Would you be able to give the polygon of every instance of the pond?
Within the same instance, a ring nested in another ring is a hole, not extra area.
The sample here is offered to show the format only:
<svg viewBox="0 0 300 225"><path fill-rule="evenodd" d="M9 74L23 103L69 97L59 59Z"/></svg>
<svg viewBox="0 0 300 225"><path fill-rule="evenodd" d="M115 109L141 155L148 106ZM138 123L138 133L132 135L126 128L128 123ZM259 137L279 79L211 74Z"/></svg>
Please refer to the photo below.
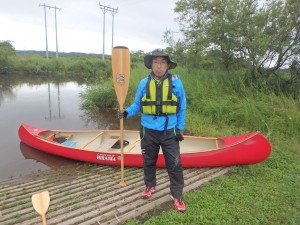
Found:
<svg viewBox="0 0 300 225"><path fill-rule="evenodd" d="M45 153L40 152L20 142L18 135L18 129L21 124L25 123L43 128L56 129L78 130L105 129L119 129L119 121L115 110L110 111L103 109L99 113L92 112L82 109L80 95L87 87L84 83L73 80L61 81L52 81L47 77L39 77L14 75L0 75L0 133L1 137L0 154L0 181L4 181L8 179L15 178L35 172L42 171L68 164L76 164L75 161L53 156ZM139 119L135 118L124 122L124 129L130 129L135 130L139 129Z"/></svg>

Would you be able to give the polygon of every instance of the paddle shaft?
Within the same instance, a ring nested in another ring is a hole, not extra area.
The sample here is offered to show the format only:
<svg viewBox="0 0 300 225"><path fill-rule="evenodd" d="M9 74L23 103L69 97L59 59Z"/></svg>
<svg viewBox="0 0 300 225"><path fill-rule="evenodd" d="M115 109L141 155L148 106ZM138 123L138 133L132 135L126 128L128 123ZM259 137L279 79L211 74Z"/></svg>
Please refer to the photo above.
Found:
<svg viewBox="0 0 300 225"><path fill-rule="evenodd" d="M120 119L120 142L121 146L120 144L121 150L121 179L119 184L121 187L125 187L126 185L125 179L124 176L124 142L123 144L124 136L124 119L122 119L124 118ZM120 106L120 110L123 110L124 107L122 102L120 102L119 105Z"/></svg>
<svg viewBox="0 0 300 225"><path fill-rule="evenodd" d="M46 220L45 214L40 215L42 216L42 221L43 225L47 225Z"/></svg>
<svg viewBox="0 0 300 225"><path fill-rule="evenodd" d="M126 186L126 185L124 177L124 146L123 139L124 141L123 123L123 119L121 119L120 122L120 128L121 134L120 134L121 150L121 177L120 184L118 184L122 187Z"/></svg>
<svg viewBox="0 0 300 225"><path fill-rule="evenodd" d="M121 179L119 184L121 187L125 187L126 185L124 173L124 140L123 142L124 138L124 119L122 119L124 118L120 119L120 140L121 146L120 144L121 150ZM122 110L124 109L123 102L119 102L120 110ZM125 102L125 99L124 100Z"/></svg>

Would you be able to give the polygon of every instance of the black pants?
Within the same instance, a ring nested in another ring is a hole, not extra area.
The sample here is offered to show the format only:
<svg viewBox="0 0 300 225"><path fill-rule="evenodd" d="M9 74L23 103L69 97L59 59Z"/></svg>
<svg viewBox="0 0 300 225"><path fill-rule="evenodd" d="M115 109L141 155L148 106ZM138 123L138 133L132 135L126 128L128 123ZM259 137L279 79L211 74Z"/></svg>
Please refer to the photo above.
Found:
<svg viewBox="0 0 300 225"><path fill-rule="evenodd" d="M184 182L182 165L180 161L180 151L179 142L177 139L173 129L167 130L166 132L162 131L158 131L145 128L142 128L141 133L141 146L143 158L144 168L144 181L146 186L155 187L156 185L156 164L160 147L162 148L163 153L166 164L166 168L169 176L170 182L170 190L172 195L176 198L182 197Z"/></svg>

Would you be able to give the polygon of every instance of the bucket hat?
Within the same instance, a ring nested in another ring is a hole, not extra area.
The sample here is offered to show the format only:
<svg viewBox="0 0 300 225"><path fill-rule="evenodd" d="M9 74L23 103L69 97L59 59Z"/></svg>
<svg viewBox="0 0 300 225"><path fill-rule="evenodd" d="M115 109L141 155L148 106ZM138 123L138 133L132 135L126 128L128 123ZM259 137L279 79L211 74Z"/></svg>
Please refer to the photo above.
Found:
<svg viewBox="0 0 300 225"><path fill-rule="evenodd" d="M162 57L166 58L168 62L170 65L169 69L173 69L178 65L175 62L171 61L170 56L166 53L165 53L163 49L156 49L149 54L144 57L144 65L149 69L151 69L152 59L155 57Z"/></svg>

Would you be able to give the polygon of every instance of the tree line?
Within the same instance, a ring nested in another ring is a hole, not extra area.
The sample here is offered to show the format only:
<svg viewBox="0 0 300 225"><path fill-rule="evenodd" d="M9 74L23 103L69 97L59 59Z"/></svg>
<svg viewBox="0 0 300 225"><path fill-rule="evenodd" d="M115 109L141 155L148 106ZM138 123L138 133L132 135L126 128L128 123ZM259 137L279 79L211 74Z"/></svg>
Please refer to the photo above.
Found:
<svg viewBox="0 0 300 225"><path fill-rule="evenodd" d="M300 96L300 5L298 0L267 0L263 1L255 0L178 0L174 11L177 15L177 19L180 29L180 39L174 39L175 31L167 30L164 34L164 41L168 44L167 51L180 66L196 69L219 70L227 71L229 77L232 71L240 71L240 78L244 79L246 86L266 84L277 94L283 92L296 98ZM88 73L90 77L100 75L106 77L110 76L110 56L105 63L100 61L99 57L78 57L74 60L68 61L63 57L66 62L62 63L62 59L47 61L35 58L23 63L24 60L20 60L16 63L15 51L10 41L0 41L0 73L6 73L18 69L28 70L35 73L46 71L67 71L83 73ZM146 52L138 51L131 54L133 66L141 62ZM101 65L100 70L96 69ZM38 63L34 63L36 59Z"/></svg>
<svg viewBox="0 0 300 225"><path fill-rule="evenodd" d="M282 89L297 92L300 88L300 3L296 0L267 0L263 1L253 0L180 0L176 2L175 11L180 28L181 40L174 40L175 31L167 30L164 34L164 39L169 45L168 51L174 55L179 63L192 67L205 67L211 69L215 69L215 67L220 67L229 72L238 69L245 69L244 76L245 82L249 84L256 82L269 82L280 87ZM288 69L290 73L282 73L282 71Z"/></svg>

